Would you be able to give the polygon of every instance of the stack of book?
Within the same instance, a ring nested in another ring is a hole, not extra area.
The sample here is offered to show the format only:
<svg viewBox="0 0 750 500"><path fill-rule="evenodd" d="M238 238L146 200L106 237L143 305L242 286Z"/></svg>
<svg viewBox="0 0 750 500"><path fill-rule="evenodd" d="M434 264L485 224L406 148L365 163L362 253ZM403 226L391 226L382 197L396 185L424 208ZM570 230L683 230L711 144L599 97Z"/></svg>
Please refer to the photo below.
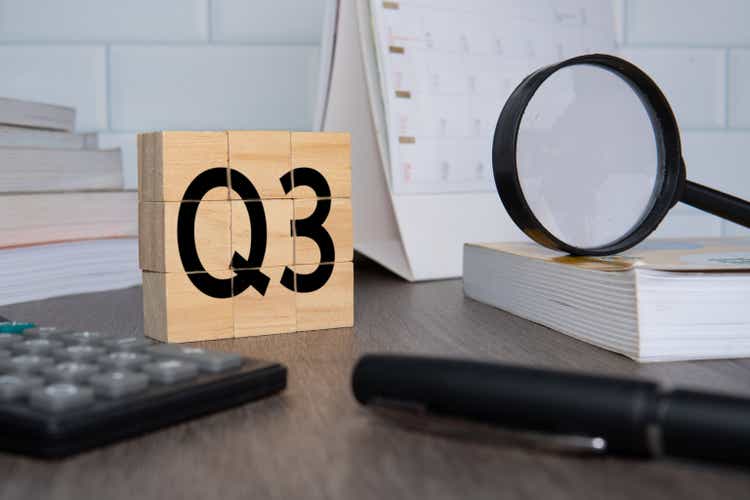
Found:
<svg viewBox="0 0 750 500"><path fill-rule="evenodd" d="M96 134L74 134L75 109L60 106L0 98L0 305L70 294L92 292L135 285L140 282L137 261L137 192L123 190L123 177L120 150L98 150Z"/></svg>

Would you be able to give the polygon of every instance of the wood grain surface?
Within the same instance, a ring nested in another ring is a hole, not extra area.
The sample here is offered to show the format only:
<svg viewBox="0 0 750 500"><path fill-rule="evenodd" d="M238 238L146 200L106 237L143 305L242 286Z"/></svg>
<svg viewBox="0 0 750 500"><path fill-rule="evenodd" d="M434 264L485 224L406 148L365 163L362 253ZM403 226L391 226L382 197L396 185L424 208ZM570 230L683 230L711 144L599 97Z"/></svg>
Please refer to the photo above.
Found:
<svg viewBox="0 0 750 500"><path fill-rule="evenodd" d="M205 170L206 166L217 167L228 167L228 144L227 133L223 131L206 132L186 131L165 131L138 134L138 146L139 156L138 169L140 201L183 201L185 191L196 176ZM204 200L229 200L229 188L225 188L212 190L203 197Z"/></svg>
<svg viewBox="0 0 750 500"><path fill-rule="evenodd" d="M309 167L316 170L324 176L330 188L330 196L337 198L351 198L351 141L350 134L345 132L291 132L291 165L292 169ZM298 184L297 179L293 177L295 189L292 194L294 198L315 198L319 196L311 189L303 184Z"/></svg>
<svg viewBox="0 0 750 500"><path fill-rule="evenodd" d="M229 164L231 168L237 171L250 180L257 190L261 199L278 198L288 198L279 179L291 169L291 135L289 131L245 131L227 130L228 142ZM230 199L240 199L240 194L230 189Z"/></svg>
<svg viewBox="0 0 750 500"><path fill-rule="evenodd" d="M747 470L668 460L650 461L611 457L581 458L534 451L511 445L477 443L427 435L398 428L359 407L351 395L350 378L353 362L364 352L387 351L456 356L602 373L648 377L668 383L750 395L750 360L641 365L463 297L460 280L409 284L367 262L358 261L355 266L355 328L350 328L198 343L207 347L280 361L289 367L289 388L281 395L56 462L47 462L0 453L0 498L142 499L155 498L223 498L439 499L524 498L535 499L624 498L749 498L750 476ZM141 289L67 297L0 308L0 315L66 327L106 330L124 336L142 334Z"/></svg>

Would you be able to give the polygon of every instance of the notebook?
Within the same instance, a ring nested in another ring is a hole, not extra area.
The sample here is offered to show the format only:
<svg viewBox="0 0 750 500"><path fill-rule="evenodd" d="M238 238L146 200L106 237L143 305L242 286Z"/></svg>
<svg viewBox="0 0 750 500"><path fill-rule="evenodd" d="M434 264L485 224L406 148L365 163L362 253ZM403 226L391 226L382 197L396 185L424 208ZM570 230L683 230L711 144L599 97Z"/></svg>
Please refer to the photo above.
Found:
<svg viewBox="0 0 750 500"><path fill-rule="evenodd" d="M408 280L421 280L461 276L462 244L468 241L504 241L524 238L504 211L494 188L490 155L495 124L506 98L525 75L538 67L582 53L614 50L615 36L611 2L592 0L545 1L541 0L445 0L430 2L415 0L359 0L338 3L337 13L328 17L337 20L330 53L323 48L324 70L329 67L327 96L318 97L326 105L321 122L324 130L346 130L352 133L352 175L356 249Z"/></svg>
<svg viewBox="0 0 750 500"><path fill-rule="evenodd" d="M644 362L720 358L750 357L750 239L676 239L672 240L649 240L624 253L609 257L573 257L544 248L532 242L467 244L464 249L464 289L466 296L543 325L575 338Z"/></svg>

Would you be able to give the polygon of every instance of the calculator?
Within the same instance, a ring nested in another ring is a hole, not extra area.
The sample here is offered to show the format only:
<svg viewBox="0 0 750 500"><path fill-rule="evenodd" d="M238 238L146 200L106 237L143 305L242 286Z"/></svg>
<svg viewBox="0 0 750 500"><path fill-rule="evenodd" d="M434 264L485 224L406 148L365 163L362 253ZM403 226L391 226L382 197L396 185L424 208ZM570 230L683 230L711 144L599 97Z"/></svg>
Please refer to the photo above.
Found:
<svg viewBox="0 0 750 500"><path fill-rule="evenodd" d="M117 337L103 332L64 330L53 327L36 327L31 324L0 322L0 450L46 458L62 457L147 432L202 415L218 411L280 392L286 387L287 369L281 364L185 345L155 343L142 337Z"/></svg>

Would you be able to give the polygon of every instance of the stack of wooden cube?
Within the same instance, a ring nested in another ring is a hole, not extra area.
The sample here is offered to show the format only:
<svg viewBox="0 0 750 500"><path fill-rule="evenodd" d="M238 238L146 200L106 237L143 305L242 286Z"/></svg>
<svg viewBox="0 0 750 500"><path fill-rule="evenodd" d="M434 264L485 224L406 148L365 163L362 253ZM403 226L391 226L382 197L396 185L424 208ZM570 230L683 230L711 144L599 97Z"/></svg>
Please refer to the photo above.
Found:
<svg viewBox="0 0 750 500"><path fill-rule="evenodd" d="M224 132L159 132L139 134L139 232L140 266L143 272L144 332L149 337L168 342L184 342L353 326L353 270L350 143L349 134L275 131L228 131Z"/></svg>

